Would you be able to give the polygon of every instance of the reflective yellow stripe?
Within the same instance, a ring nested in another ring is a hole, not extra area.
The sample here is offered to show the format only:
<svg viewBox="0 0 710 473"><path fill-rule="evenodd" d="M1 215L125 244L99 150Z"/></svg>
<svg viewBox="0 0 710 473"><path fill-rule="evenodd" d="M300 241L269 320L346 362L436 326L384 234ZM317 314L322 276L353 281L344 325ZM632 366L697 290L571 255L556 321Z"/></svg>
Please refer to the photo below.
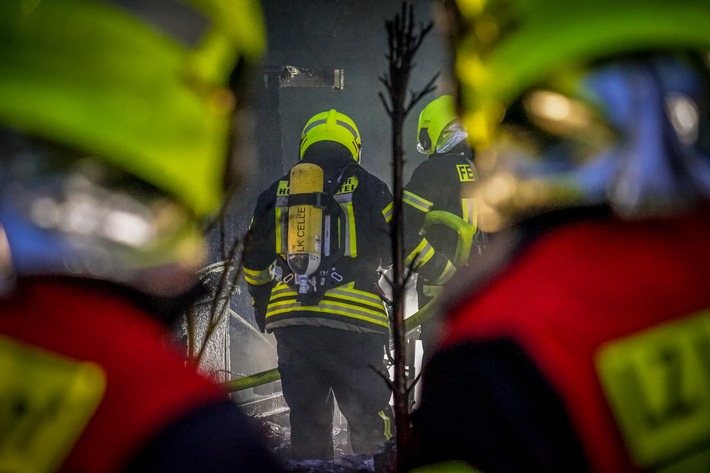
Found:
<svg viewBox="0 0 710 473"><path fill-rule="evenodd" d="M440 285L444 284L452 278L455 273L457 269L452 263L451 261L447 261L446 266L440 276L436 279L435 284Z"/></svg>
<svg viewBox="0 0 710 473"><path fill-rule="evenodd" d="M393 437L391 426L391 420L389 416L383 411L379 411L378 414L383 420L384 426L384 436L387 441Z"/></svg>
<svg viewBox="0 0 710 473"><path fill-rule="evenodd" d="M290 192L289 181L287 180L281 180L278 185L275 202L275 225L274 229L275 235L275 250L277 254L286 254L287 250L286 246L287 242L288 216L288 196Z"/></svg>
<svg viewBox="0 0 710 473"><path fill-rule="evenodd" d="M370 306L380 311L384 310L380 297L374 294L364 291L359 290L346 286L339 287L327 290L324 297L329 298L335 298ZM279 282L272 291L272 300L284 297L290 297L295 300L296 296L296 292L288 286L282 282Z"/></svg>
<svg viewBox="0 0 710 473"><path fill-rule="evenodd" d="M428 262L433 256L435 252L433 247L429 243L426 238L422 238L422 239L415 249L405 258L405 265L415 270Z"/></svg>
<svg viewBox="0 0 710 473"><path fill-rule="evenodd" d="M402 199L404 203L406 203L414 207L423 212L428 212L433 206L433 202L427 200L407 190L404 190Z"/></svg>
<svg viewBox="0 0 710 473"><path fill-rule="evenodd" d="M318 305L302 305L293 298L271 303L268 306L267 317L275 314L291 311L321 312L324 313L336 313L372 321L379 324L387 325L388 319L384 312L384 308L380 311L367 309L363 307L355 306L349 303L328 299L321 300Z"/></svg>
<svg viewBox="0 0 710 473"><path fill-rule="evenodd" d="M348 300L372 306L378 309L382 309L382 301L379 296L367 292L345 287L340 288L335 288L326 292L326 297L334 297L336 296L344 300Z"/></svg>
<svg viewBox="0 0 710 473"><path fill-rule="evenodd" d="M278 281L272 291L272 295L276 295L280 293L288 291L293 291L282 281Z"/></svg>
<svg viewBox="0 0 710 473"><path fill-rule="evenodd" d="M416 266L418 267L423 265L427 263L433 256L435 252L434 248L430 246L427 242L427 246L425 249L420 255L417 262Z"/></svg>
<svg viewBox="0 0 710 473"><path fill-rule="evenodd" d="M394 204L395 203L391 202L382 210L382 213L384 217L386 222L389 223L391 220L393 216L393 210Z"/></svg>
<svg viewBox="0 0 710 473"><path fill-rule="evenodd" d="M281 223L282 215L282 207L275 207L275 250L277 254L284 254L283 246L283 242L281 229L282 227Z"/></svg>
<svg viewBox="0 0 710 473"><path fill-rule="evenodd" d="M426 238L422 238L419 243L405 259L405 264L409 265L427 246L430 246Z"/></svg>
<svg viewBox="0 0 710 473"><path fill-rule="evenodd" d="M480 473L480 471L463 462L454 461L428 465L410 471L410 473Z"/></svg>
<svg viewBox="0 0 710 473"><path fill-rule="evenodd" d="M354 301L365 304L374 305L379 308L382 307L382 301L379 296L370 292L358 290L354 288L355 283L350 282L346 285L337 287L332 289L328 289L325 293L325 297L348 297ZM288 294L295 295L297 291L295 291L281 281L279 281L274 288L271 294L275 297L283 294L288 295Z"/></svg>
<svg viewBox="0 0 710 473"><path fill-rule="evenodd" d="M443 286L439 285L430 285L424 284L422 287L422 293L426 296L432 298L438 295L442 292L443 288Z"/></svg>
<svg viewBox="0 0 710 473"><path fill-rule="evenodd" d="M461 202L462 206L462 216L465 221L470 224L474 227L474 233L477 228L477 207L475 198L463 198Z"/></svg>
<svg viewBox="0 0 710 473"><path fill-rule="evenodd" d="M373 306L378 308L382 308L382 302L379 296L369 292L356 289L352 286L355 284L351 282L346 285L340 286L326 291L325 297L335 297L352 300L352 301ZM280 281L279 281L272 292L272 297L295 295L297 293L287 285Z"/></svg>
<svg viewBox="0 0 710 473"><path fill-rule="evenodd" d="M288 208L284 207L275 207L275 250L277 254L283 255L287 254L287 247L288 217Z"/></svg>
<svg viewBox="0 0 710 473"><path fill-rule="evenodd" d="M316 306L305 306L294 301L287 300L268 305L266 317L267 321L271 317L281 314L296 311L305 312L335 314L368 322L384 327L389 328L389 323L386 314L364 309L355 308L350 304L323 300Z"/></svg>
<svg viewBox="0 0 710 473"><path fill-rule="evenodd" d="M295 311L302 312L322 313L335 314L368 322L384 327L389 328L389 320L384 307L379 297L373 294L350 288L337 288L326 291L324 298L316 306L304 306L296 301L296 292L287 286L280 282L272 292L271 299L266 313L267 320L271 317L281 314ZM366 305L373 307L371 310L360 305ZM353 306L353 302L360 304Z"/></svg>
<svg viewBox="0 0 710 473"><path fill-rule="evenodd" d="M244 272L246 281L250 284L257 286L263 285L268 283L272 280L271 274L269 268L262 270L251 270L244 267Z"/></svg>
<svg viewBox="0 0 710 473"><path fill-rule="evenodd" d="M281 309L285 308L289 309L298 305L294 297L290 297L279 301L269 302L268 307L268 314L272 314L276 312L277 309Z"/></svg>
<svg viewBox="0 0 710 473"><path fill-rule="evenodd" d="M348 201L341 205L346 216L346 231L345 248L346 246L345 256L357 257L357 248L356 225L352 201Z"/></svg>

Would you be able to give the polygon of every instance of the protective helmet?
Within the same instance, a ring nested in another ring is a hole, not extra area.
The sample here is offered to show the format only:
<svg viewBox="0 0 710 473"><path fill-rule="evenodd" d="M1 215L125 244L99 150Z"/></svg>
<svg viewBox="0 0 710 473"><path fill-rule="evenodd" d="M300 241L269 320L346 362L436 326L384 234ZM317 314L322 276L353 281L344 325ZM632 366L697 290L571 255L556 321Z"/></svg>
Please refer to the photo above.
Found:
<svg viewBox="0 0 710 473"><path fill-rule="evenodd" d="M710 49L710 8L705 0L682 0L670 3L663 0L483 0L455 0L450 3L451 34L454 42L454 74L458 81L459 114L477 153L479 220L484 231L493 232L522 217L562 207L597 205L609 205L620 215L630 218L668 213L700 197L706 197L710 190L710 153L702 137L707 132L709 111L705 95L709 89L705 52Z"/></svg>
<svg viewBox="0 0 710 473"><path fill-rule="evenodd" d="M0 275L68 275L114 281L151 294L175 296L195 284L195 270L203 263L207 253L200 220L218 210L229 180L230 158L236 112L243 113L245 97L239 95L251 65L259 59L265 43L262 18L256 0L130 0L0 1L0 160Z"/></svg>
<svg viewBox="0 0 710 473"><path fill-rule="evenodd" d="M449 95L443 95L429 103L422 111L419 116L417 132L417 149L420 153L430 155L437 153L443 153L449 150L462 141L467 138L467 134L462 128L456 115L454 98Z"/></svg>
<svg viewBox="0 0 710 473"><path fill-rule="evenodd" d="M559 82L568 81L578 68L614 55L661 49L710 49L710 34L707 25L710 20L710 9L706 0L680 0L676 2L661 0L582 0L571 2L564 0L455 0L453 34L455 38L455 74L459 82L463 124L468 131L475 146L484 146L490 142L491 134L502 119L508 106L527 88L550 78L551 73L560 72Z"/></svg>
<svg viewBox="0 0 710 473"><path fill-rule="evenodd" d="M177 198L199 216L213 212L221 202L228 155L230 127L236 104L235 95L228 89L230 74L237 63L246 64L258 58L265 44L261 14L255 0L232 1L228 0L148 1L45 0L33 2L0 1L0 122L18 130L94 154Z"/></svg>
<svg viewBox="0 0 710 473"><path fill-rule="evenodd" d="M361 153L361 138L357 127L352 119L346 115L333 109L319 113L310 118L302 130L299 148L300 152L299 156L301 160L305 152L312 144L322 141L331 141L339 143L346 147L355 161L360 163Z"/></svg>

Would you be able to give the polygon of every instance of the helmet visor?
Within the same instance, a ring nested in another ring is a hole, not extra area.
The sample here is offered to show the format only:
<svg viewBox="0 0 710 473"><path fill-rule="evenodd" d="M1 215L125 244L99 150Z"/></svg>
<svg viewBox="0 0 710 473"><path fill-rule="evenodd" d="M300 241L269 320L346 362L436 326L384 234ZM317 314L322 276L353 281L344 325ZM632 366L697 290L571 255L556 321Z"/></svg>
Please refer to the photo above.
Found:
<svg viewBox="0 0 710 473"><path fill-rule="evenodd" d="M467 139L468 135L459 121L454 121L447 125L442 132L437 142L436 149L436 153L444 153L450 150L455 146L466 139Z"/></svg>

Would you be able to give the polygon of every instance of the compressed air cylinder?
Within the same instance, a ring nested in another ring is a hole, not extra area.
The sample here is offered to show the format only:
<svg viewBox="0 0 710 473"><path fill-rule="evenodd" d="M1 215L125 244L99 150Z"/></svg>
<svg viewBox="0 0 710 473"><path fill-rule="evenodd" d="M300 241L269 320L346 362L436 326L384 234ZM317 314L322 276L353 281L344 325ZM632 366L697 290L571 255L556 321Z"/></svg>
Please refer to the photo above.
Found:
<svg viewBox="0 0 710 473"><path fill-rule="evenodd" d="M298 292L304 292L307 278L318 269L321 259L322 237L322 223L323 213L322 209L309 204L297 203L289 206L288 230L287 263L295 275L297 281L303 289ZM323 170L318 165L307 163L299 163L290 170L290 188L289 195L294 196L300 194L311 194L323 191Z"/></svg>

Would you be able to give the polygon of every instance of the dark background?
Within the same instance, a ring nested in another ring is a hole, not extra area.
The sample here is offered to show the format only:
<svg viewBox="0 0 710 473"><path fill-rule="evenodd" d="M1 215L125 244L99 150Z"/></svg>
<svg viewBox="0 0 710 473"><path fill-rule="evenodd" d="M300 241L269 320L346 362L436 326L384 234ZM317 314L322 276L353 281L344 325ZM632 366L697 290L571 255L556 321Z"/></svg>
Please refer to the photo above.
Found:
<svg viewBox="0 0 710 473"><path fill-rule="evenodd" d="M315 114L333 108L350 116L358 126L362 139L362 165L385 182L392 189L391 123L378 94L387 92L380 79L386 74L388 45L385 21L394 19L402 10L402 1L396 0L261 0L267 27L267 51L256 88L258 98L256 112L252 118L253 166L247 170L244 182L230 207L228 216L223 223L230 238L241 236L246 231L258 194L298 161L298 148L301 130L309 118ZM441 72L436 91L419 102L407 117L404 133L405 164L403 177L405 184L413 170L425 157L416 151L416 129L419 112L431 100L443 93L452 93L447 67L449 59L441 29L437 26L433 0L409 0L414 9L415 32L419 32L419 26L435 22L435 26L426 37L415 58L416 65L411 74L409 90L420 91L437 72ZM231 330L233 370L244 375L275 366L273 347L268 344L269 337L255 333L250 299L244 281L241 277L238 292L232 299L232 309L241 317L233 322ZM332 82L315 87L285 87L279 79L285 66L331 74L334 69L343 69L344 79L342 90L333 88ZM222 261L222 254L219 232L214 232L211 246L213 262Z"/></svg>
<svg viewBox="0 0 710 473"><path fill-rule="evenodd" d="M378 94L387 92L379 79L385 74L387 66L385 55L388 49L385 22L401 12L402 3L396 0L264 0L263 7L268 33L268 49L264 62L264 84L268 86L262 91L259 120L255 136L257 140L258 166L251 175L242 198L252 205L259 191L297 162L300 133L307 120L316 113L333 108L350 116L356 122L362 137L362 165L382 179L391 187L391 124ZM405 183L414 168L424 157L415 150L415 139L418 114L427 102L441 93L450 92L450 86L445 80L448 55L443 53L443 38L436 27L427 36L415 59L417 64L412 73L409 89L420 90L437 72L442 71L442 78L437 81L438 89L415 106L407 118L405 133ZM335 69L344 70L344 87L338 91L331 86L311 87L279 87L273 75L284 66L331 72ZM433 3L429 0L412 0L408 3L414 7L415 24L433 22Z"/></svg>

